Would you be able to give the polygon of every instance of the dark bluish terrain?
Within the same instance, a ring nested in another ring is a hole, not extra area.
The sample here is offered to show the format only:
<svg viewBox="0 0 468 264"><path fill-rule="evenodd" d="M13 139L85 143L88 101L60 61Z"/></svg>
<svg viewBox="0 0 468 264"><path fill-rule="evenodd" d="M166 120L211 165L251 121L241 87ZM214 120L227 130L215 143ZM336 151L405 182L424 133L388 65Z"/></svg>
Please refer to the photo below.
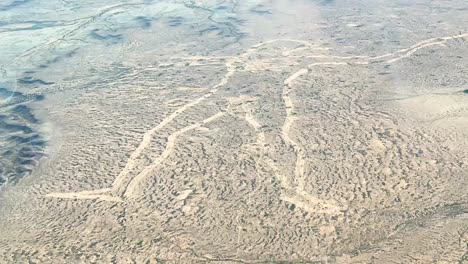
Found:
<svg viewBox="0 0 468 264"><path fill-rule="evenodd" d="M24 176L30 173L43 154L46 143L36 129L39 122L30 109L29 104L34 101L43 99L43 95L26 96L20 92L8 89L4 87L0 87L0 166L0 186L6 182L15 183Z"/></svg>

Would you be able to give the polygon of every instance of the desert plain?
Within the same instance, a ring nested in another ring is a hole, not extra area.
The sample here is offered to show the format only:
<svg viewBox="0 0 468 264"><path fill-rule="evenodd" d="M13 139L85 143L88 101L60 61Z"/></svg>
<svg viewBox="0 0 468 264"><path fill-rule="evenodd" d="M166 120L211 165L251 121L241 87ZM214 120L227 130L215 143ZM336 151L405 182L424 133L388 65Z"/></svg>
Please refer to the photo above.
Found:
<svg viewBox="0 0 468 264"><path fill-rule="evenodd" d="M468 3L464 1L427 0L367 1L347 0L189 1L49 1L45 3L24 0L0 3L0 45L8 52L1 52L0 157L0 263L468 263Z"/></svg>

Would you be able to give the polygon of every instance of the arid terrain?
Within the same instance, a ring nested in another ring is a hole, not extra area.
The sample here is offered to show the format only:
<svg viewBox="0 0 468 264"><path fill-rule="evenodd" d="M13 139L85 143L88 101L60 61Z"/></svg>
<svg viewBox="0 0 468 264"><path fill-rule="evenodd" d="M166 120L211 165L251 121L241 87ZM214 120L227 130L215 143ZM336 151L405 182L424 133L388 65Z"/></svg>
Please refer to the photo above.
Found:
<svg viewBox="0 0 468 264"><path fill-rule="evenodd" d="M0 54L0 159L0 263L468 263L468 2L463 0L365 1L352 0L190 1L49 1L45 3L18 0L0 4L0 43L8 52Z"/></svg>

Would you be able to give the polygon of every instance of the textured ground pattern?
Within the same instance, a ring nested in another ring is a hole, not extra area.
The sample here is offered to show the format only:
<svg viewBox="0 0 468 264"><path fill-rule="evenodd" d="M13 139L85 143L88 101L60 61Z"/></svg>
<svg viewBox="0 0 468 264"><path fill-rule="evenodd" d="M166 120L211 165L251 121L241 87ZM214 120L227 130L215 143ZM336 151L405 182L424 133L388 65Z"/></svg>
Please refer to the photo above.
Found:
<svg viewBox="0 0 468 264"><path fill-rule="evenodd" d="M0 140L6 147L1 149L0 236L0 263L453 263L468 263L468 22L466 1L301 1L177 1L98 1L92 2L52 1L40 4L29 1L14 1L0 5L0 13L8 22L0 22L0 42L12 50L0 56L5 87L0 89ZM60 18L40 19L53 9Z"/></svg>

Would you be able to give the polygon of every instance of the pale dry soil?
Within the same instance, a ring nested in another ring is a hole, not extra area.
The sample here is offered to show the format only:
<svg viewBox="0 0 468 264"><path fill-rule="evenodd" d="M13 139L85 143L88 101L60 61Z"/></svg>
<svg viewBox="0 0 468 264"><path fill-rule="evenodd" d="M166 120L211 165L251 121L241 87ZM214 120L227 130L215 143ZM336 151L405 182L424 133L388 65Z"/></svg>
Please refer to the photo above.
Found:
<svg viewBox="0 0 468 264"><path fill-rule="evenodd" d="M466 263L468 236L468 95L462 92L466 87L466 70L468 53L468 33L461 33L420 40L399 49L376 55L346 56L315 42L290 38L276 38L254 44L235 55L217 56L173 56L165 63L140 65L95 89L66 100L58 93L45 101L57 105L47 113L61 143L52 144L50 153L31 176L16 187L4 191L0 208L0 262L5 263L397 263Z"/></svg>

